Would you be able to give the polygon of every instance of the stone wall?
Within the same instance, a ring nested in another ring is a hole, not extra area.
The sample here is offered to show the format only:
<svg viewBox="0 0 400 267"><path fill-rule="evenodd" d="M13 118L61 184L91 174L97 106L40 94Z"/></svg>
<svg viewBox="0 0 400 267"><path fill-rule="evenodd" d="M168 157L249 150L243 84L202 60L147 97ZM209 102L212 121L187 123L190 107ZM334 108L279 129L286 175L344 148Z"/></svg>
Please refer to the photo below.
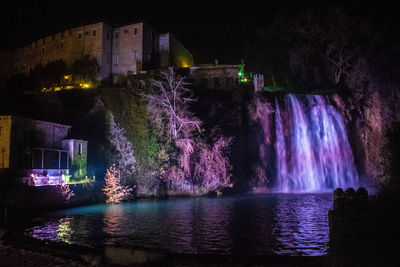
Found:
<svg viewBox="0 0 400 267"><path fill-rule="evenodd" d="M239 88L239 78L238 74L239 70L239 65L218 65L212 66L206 66L190 67L190 77L193 81L194 86L198 88L209 89L228 89Z"/></svg>
<svg viewBox="0 0 400 267"><path fill-rule="evenodd" d="M51 35L44 37L14 51L14 65L13 69L14 73L22 73L26 74L38 64L45 64L52 61L63 60L70 66L76 60L86 55L90 55L96 59L100 67L99 79L105 79L109 74L109 64L107 60L107 56L111 51L110 40L110 34L111 28L103 22L76 27Z"/></svg>

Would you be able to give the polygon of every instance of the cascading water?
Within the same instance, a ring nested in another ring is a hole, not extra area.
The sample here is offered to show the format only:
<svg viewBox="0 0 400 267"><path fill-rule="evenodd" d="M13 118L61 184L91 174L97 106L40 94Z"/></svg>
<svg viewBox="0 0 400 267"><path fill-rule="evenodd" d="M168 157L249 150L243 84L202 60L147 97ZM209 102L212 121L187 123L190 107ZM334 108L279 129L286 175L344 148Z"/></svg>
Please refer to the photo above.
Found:
<svg viewBox="0 0 400 267"><path fill-rule="evenodd" d="M323 96L315 95L297 96L290 94L285 97L282 106L276 98L275 105L275 139L276 161L276 190L282 192L320 192L332 190L338 187L354 187L358 185L358 178L351 149L347 137L343 121L340 115L335 108L327 103Z"/></svg>

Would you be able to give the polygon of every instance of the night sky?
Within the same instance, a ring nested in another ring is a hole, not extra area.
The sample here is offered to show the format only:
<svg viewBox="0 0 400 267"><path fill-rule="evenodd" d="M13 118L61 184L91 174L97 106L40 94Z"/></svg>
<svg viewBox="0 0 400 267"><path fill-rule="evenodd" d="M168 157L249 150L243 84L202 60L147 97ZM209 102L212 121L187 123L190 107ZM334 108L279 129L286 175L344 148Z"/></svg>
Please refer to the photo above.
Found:
<svg viewBox="0 0 400 267"><path fill-rule="evenodd" d="M264 1L264 5L260 5L259 1L190 1L154 1L150 0L140 1L104 1L100 0L90 1L72 1L56 0L49 3L38 1L29 2L1 0L0 18L2 27L2 36L0 40L0 48L5 49L15 48L42 37L68 28L94 22L103 21L113 24L124 24L144 20L159 32L172 32L194 55L196 63L209 63L216 59L221 63L238 63L243 56L246 44L254 39L255 29L266 27L277 14L288 14L295 15L305 9L315 6L323 6L327 4L342 7L352 16L356 16L368 20L379 27L392 30L394 35L398 35L396 24L400 22L400 5L394 1L345 1L341 2L313 1L292 1L284 0Z"/></svg>

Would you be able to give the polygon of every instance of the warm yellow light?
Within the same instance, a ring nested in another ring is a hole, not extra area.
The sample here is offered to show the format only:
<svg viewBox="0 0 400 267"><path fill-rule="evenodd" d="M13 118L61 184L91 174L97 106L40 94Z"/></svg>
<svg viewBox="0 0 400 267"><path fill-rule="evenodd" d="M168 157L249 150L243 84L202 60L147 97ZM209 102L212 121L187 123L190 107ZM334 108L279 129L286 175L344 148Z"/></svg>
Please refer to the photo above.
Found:
<svg viewBox="0 0 400 267"><path fill-rule="evenodd" d="M89 83L82 83L78 85L82 88L90 88L91 86L91 84Z"/></svg>
<svg viewBox="0 0 400 267"><path fill-rule="evenodd" d="M247 82L247 78L246 79L245 77L244 82Z"/></svg>
<svg viewBox="0 0 400 267"><path fill-rule="evenodd" d="M70 75L64 75L64 79L69 79L70 77Z"/></svg>

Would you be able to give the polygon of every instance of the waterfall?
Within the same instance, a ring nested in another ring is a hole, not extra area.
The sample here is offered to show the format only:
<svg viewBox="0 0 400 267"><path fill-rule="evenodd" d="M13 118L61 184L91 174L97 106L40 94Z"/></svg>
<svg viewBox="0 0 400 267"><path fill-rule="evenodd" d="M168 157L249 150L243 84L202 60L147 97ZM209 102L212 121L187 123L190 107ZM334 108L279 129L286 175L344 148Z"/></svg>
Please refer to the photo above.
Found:
<svg viewBox="0 0 400 267"><path fill-rule="evenodd" d="M351 149L347 137L343 121L340 115L334 107L328 103L324 97L317 95L297 96L288 94L281 105L275 98L275 141L276 163L276 190L282 192L320 192L332 190L338 187L354 187L358 185L358 178Z"/></svg>

